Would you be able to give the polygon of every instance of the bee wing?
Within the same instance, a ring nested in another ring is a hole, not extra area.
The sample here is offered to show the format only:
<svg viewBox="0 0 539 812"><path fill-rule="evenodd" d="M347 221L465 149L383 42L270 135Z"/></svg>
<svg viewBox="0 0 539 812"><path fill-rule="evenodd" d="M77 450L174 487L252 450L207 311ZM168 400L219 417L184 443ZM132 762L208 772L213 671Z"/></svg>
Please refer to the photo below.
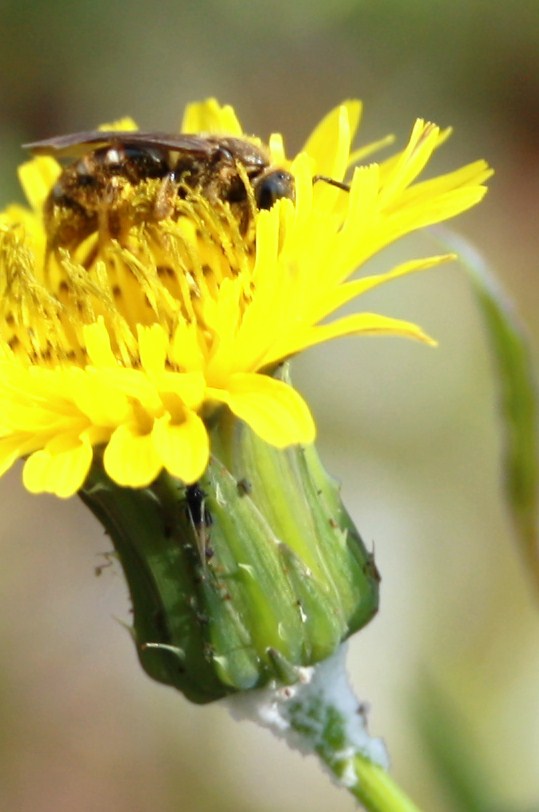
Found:
<svg viewBox="0 0 539 812"><path fill-rule="evenodd" d="M150 133L135 131L84 131L24 144L22 148L29 149L34 155L51 155L57 158L76 158L88 152L88 147L96 148L110 146L123 146L132 145L161 147L172 151L185 152L202 156L208 156L214 153L218 147L215 143L201 135L177 134L170 134L155 132Z"/></svg>

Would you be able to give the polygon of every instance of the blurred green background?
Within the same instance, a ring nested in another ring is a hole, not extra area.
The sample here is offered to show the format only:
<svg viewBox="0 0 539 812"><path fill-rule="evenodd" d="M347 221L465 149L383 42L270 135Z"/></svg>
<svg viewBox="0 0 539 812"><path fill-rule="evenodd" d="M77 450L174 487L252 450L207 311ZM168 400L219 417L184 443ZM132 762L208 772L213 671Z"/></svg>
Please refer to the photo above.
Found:
<svg viewBox="0 0 539 812"><path fill-rule="evenodd" d="M349 668L357 693L370 704L370 729L388 742L395 776L425 812L536 812L539 808L539 661L537 601L518 558L503 502L495 389L484 334L463 270L454 265L398 282L370 296L364 307L416 321L441 341L437 350L393 339L344 340L308 353L294 364L295 380L311 404L319 424L319 446L329 469L342 480L345 498L367 543L374 545L383 580L381 610L374 622L351 642ZM269 131L282 131L292 152L326 111L345 97L360 96L366 106L362 142L394 131L402 145L417 115L456 127L454 136L435 160L438 172L482 156L497 169L486 201L456 224L496 269L538 349L539 81L539 3L535 0L344 0L148 2L0 0L0 197L3 204L20 197L15 174L22 142L82 129L129 114L145 129L176 130L186 101L213 95L235 105L246 129L267 138ZM221 705L196 708L169 689L152 683L138 667L130 637L120 623L129 621L129 605L122 577L114 566L93 577L110 544L81 504L25 494L18 468L0 481L2 565L0 572L0 808L19 811L136 812L243 812L352 810L354 801L330 784L313 759L303 759L253 725L235 723ZM472 788L457 797L435 767L434 750L469 766ZM431 236L421 234L386 252L376 267L440 251Z"/></svg>

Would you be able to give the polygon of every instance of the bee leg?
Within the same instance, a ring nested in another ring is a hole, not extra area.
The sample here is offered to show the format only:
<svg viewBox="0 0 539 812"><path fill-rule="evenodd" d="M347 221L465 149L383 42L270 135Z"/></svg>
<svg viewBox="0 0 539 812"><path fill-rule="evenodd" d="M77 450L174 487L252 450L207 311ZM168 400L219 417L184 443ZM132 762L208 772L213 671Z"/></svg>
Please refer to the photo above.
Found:
<svg viewBox="0 0 539 812"><path fill-rule="evenodd" d="M117 208L118 195L119 189L118 178L113 176L107 184L97 208L97 231L100 244L104 244L112 239L116 239L120 235L121 229L121 218Z"/></svg>
<svg viewBox="0 0 539 812"><path fill-rule="evenodd" d="M158 221L171 217L174 211L174 206L173 202L176 192L176 187L175 176L173 172L169 172L163 179L156 197L153 208L153 216Z"/></svg>

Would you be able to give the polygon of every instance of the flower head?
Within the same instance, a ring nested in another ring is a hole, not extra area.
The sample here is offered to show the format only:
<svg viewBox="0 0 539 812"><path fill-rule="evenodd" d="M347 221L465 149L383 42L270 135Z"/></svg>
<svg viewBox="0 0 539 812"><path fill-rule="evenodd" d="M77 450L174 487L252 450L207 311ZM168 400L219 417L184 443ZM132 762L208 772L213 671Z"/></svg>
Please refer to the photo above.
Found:
<svg viewBox="0 0 539 812"><path fill-rule="evenodd" d="M70 496L83 486L95 453L102 454L106 472L119 486L147 487L163 469L189 484L202 477L210 454L209 431L221 409L228 409L264 440L278 448L314 440L315 426L307 405L295 389L272 374L283 360L322 341L350 334L393 334L433 343L415 324L366 312L329 319L344 304L389 279L431 267L451 257L439 256L410 261L383 274L350 278L377 251L411 231L451 217L478 203L485 193L484 182L492 172L482 160L433 179L417 182L418 176L449 132L418 119L405 149L388 160L351 168L379 144L353 153L352 145L362 109L358 102L346 102L334 110L320 123L296 158L288 159L280 135L269 137L269 163L292 175L295 192L260 210L245 169L236 166L246 197L241 207L181 175L171 196L171 178L144 176L137 182L121 177L102 191L90 226L84 207L62 199L63 167L51 156L35 157L20 168L20 178L31 208L11 205L0 216L0 473L24 457L24 481L28 490ZM182 132L224 135L259 146L258 140L245 136L232 109L211 100L187 108ZM107 129L135 129L133 122L123 121ZM348 191L317 176L341 182L350 177Z"/></svg>

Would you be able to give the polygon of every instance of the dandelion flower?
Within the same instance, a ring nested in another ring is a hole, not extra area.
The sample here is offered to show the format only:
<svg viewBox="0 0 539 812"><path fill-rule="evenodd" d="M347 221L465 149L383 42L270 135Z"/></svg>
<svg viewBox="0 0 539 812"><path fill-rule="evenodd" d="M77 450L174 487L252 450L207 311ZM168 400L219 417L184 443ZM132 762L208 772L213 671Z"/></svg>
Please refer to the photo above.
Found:
<svg viewBox="0 0 539 812"><path fill-rule="evenodd" d="M63 168L52 156L37 156L20 167L20 179L30 207L11 205L0 216L0 473L24 458L23 482L31 492L50 492L66 498L81 490L96 455L102 456L105 472L118 485L144 489L164 470L188 484L199 480L209 463L211 425L224 408L247 424L258 437L277 448L312 442L315 432L314 420L300 393L274 373L284 360L320 342L346 335L396 335L434 343L418 326L398 319L366 312L335 316L341 306L386 281L439 264L451 257L437 256L409 261L378 275L352 276L376 253L405 234L456 215L481 201L491 169L481 160L427 181L417 178L449 132L418 119L405 148L386 161L358 165L377 145L354 152L353 144L361 113L360 103L351 100L336 108L321 121L296 157L287 157L281 135L273 134L268 142L271 163L294 177L295 199L283 198L261 211L245 178L251 216L242 222L228 201L212 200L199 188L189 189L158 217L155 213L163 193L163 179L149 177L140 183L120 186L114 203L122 225L115 230L99 227L79 240L54 241L55 217L66 216L65 208L51 218L51 195ZM220 134L260 143L244 134L232 108L210 100L187 107L182 132ZM136 129L128 119L108 129ZM317 177L349 184L349 191Z"/></svg>

